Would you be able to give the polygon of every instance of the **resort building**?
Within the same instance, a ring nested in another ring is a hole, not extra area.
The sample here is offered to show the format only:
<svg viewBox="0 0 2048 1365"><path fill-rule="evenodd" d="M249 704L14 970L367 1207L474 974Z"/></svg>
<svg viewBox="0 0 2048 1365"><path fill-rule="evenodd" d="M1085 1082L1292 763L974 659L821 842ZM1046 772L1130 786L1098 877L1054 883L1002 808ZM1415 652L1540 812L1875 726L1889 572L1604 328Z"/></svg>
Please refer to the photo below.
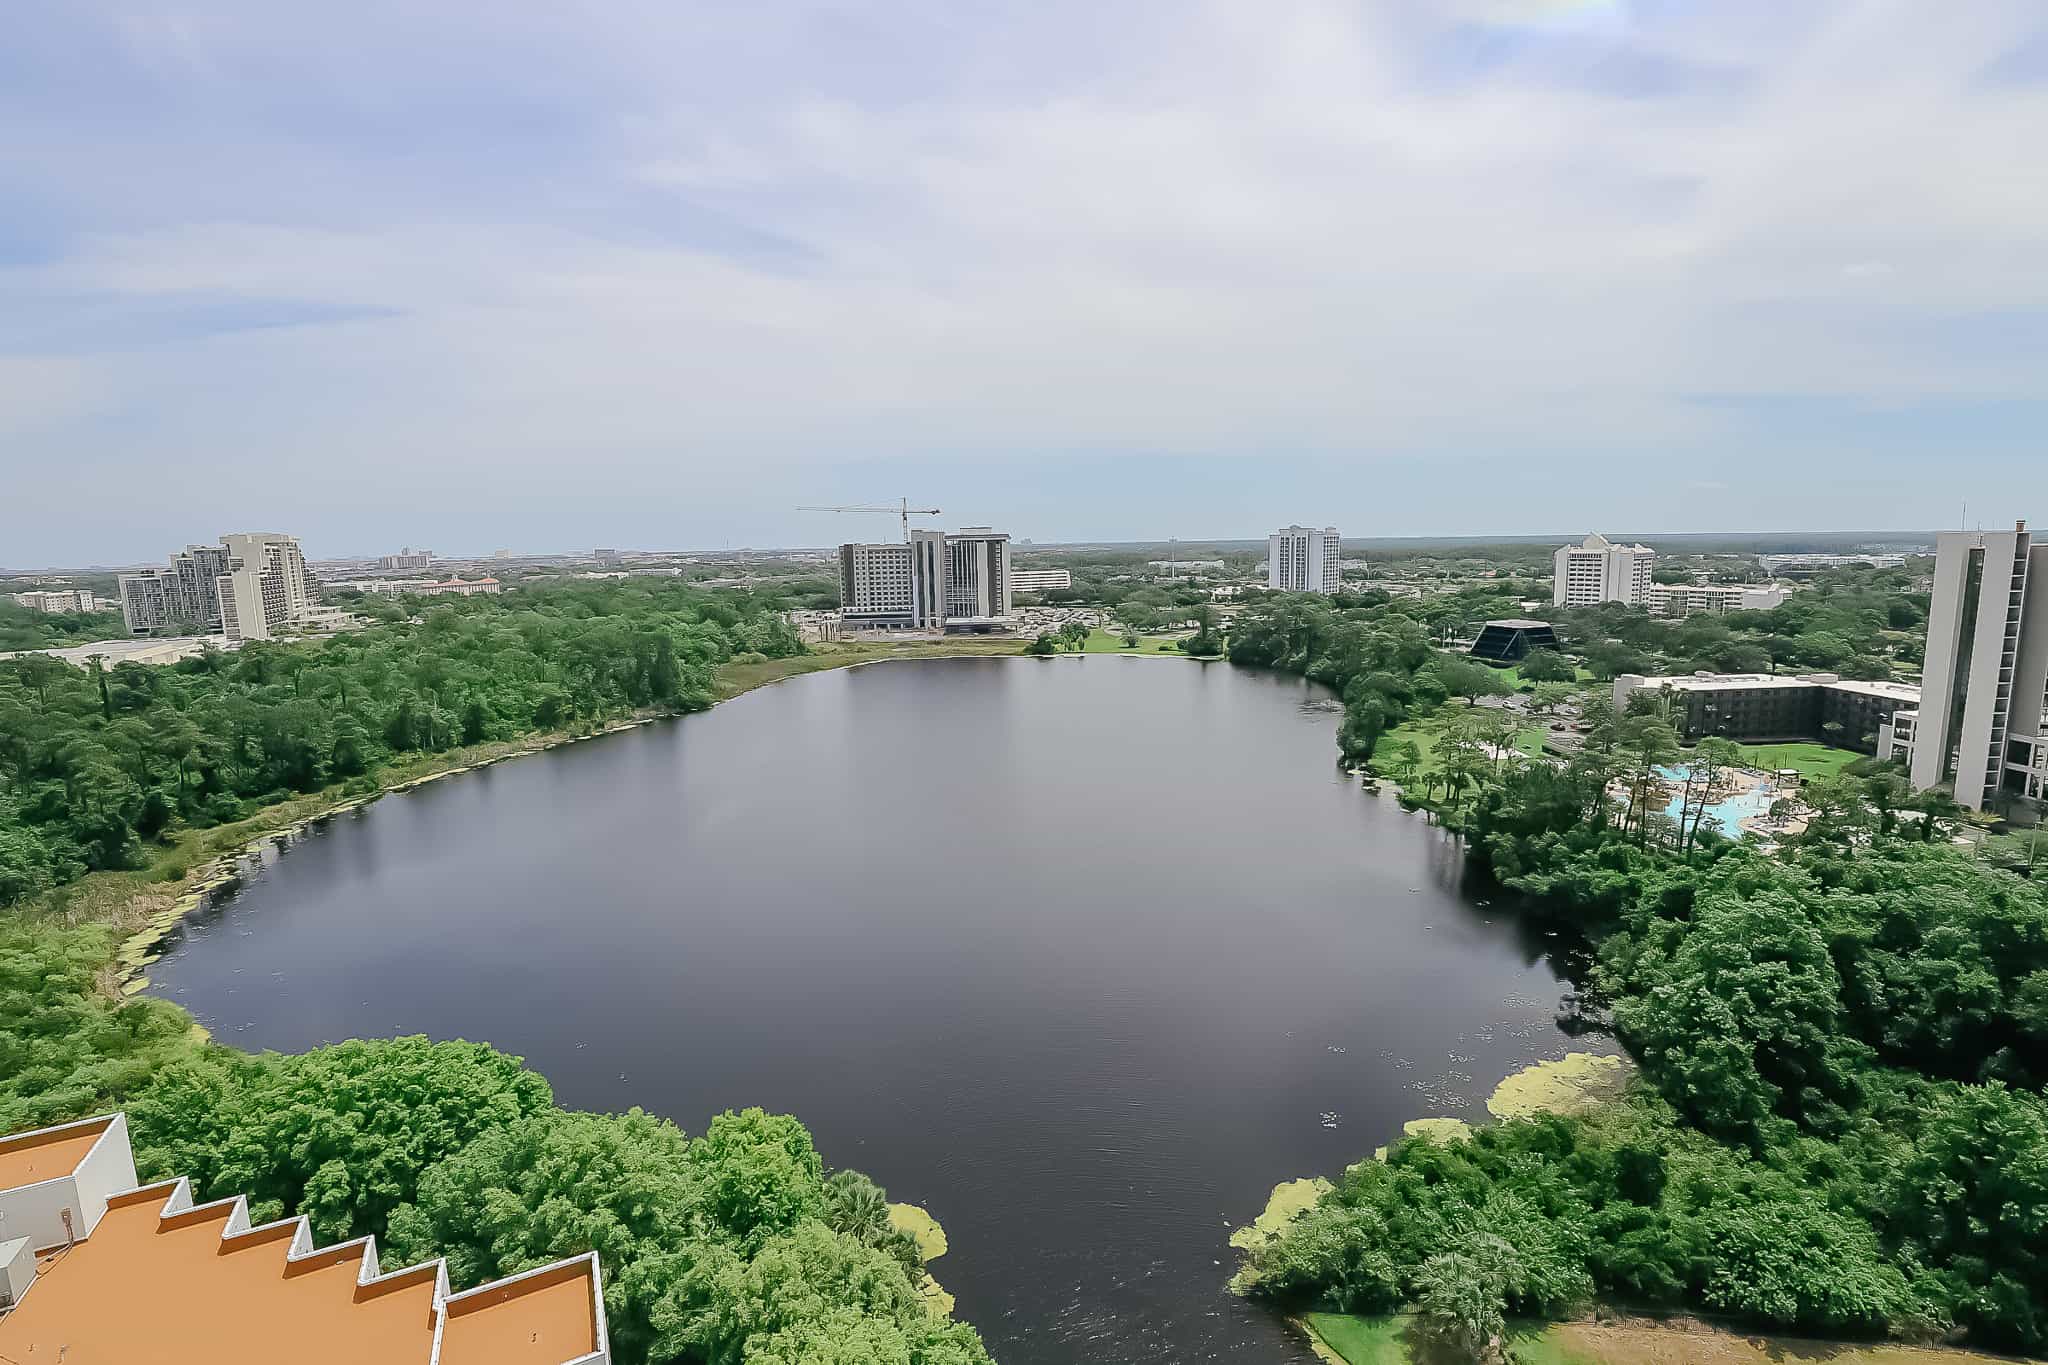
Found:
<svg viewBox="0 0 2048 1365"><path fill-rule="evenodd" d="M227 535L222 538L228 555L228 572L218 581L223 632L233 639L268 639L284 631L288 624L313 604L304 558L295 538L273 533Z"/></svg>
<svg viewBox="0 0 2048 1365"><path fill-rule="evenodd" d="M1501 619L1485 622L1469 649L1470 656L1493 662L1513 663L1525 658L1536 648L1559 649L1559 643L1550 622L1530 619Z"/></svg>
<svg viewBox="0 0 2048 1365"><path fill-rule="evenodd" d="M1012 593L1023 592L1035 593L1052 590L1070 589L1072 585L1072 571L1065 569L1043 570L1013 570L1010 575Z"/></svg>
<svg viewBox="0 0 2048 1365"><path fill-rule="evenodd" d="M1949 785L1958 804L1971 809L2000 809L2015 797L2038 801L2048 794L2048 544L2035 546L2023 520L2009 532L1950 532L1939 535L1923 665L1924 699L1914 714L1894 716L1885 754L1906 758L1915 791Z"/></svg>
<svg viewBox="0 0 2048 1365"><path fill-rule="evenodd" d="M0 653L0 659L42 655L91 671L96 659L100 667L111 668L123 663L160 666L199 656L208 650L231 651L239 647L239 642L220 636L205 637L152 637L95 642L74 646Z"/></svg>
<svg viewBox="0 0 2048 1365"><path fill-rule="evenodd" d="M91 590L41 590L16 593L12 595L16 603L32 611L44 614L92 613L99 609L97 600Z"/></svg>
<svg viewBox="0 0 2048 1365"><path fill-rule="evenodd" d="M499 594L503 586L495 577L486 576L475 580L452 578L448 580L423 579L376 579L341 581L326 585L335 590L390 594L409 594L425 596L449 595L466 596ZM611 577L615 575L597 575L601 577Z"/></svg>
<svg viewBox="0 0 2048 1365"><path fill-rule="evenodd" d="M610 1365L599 1263L593 1252L456 1293L442 1260L382 1273L373 1237L317 1248L304 1217L252 1227L245 1196L197 1205L188 1179L139 1185L125 1116L116 1114L0 1139L0 1361L55 1365L398 1365Z"/></svg>
<svg viewBox="0 0 2048 1365"><path fill-rule="evenodd" d="M124 624L131 635L193 635L224 634L235 640L268 639L282 632L316 603L302 553L295 538L273 532L225 535L220 546L195 545L173 558L167 568L118 577Z"/></svg>
<svg viewBox="0 0 2048 1365"><path fill-rule="evenodd" d="M1758 555L1758 563L1764 572L1775 577L1804 578L1834 568L1857 566L1875 569L1903 567L1906 556L1899 554L1857 554L1789 553Z"/></svg>
<svg viewBox="0 0 2048 1365"><path fill-rule="evenodd" d="M1618 545L1596 533L1588 535L1580 544L1561 547L1553 555L1553 605L1571 607L1591 606L1613 601L1631 606L1648 606L1656 553L1645 545Z"/></svg>
<svg viewBox="0 0 2048 1365"><path fill-rule="evenodd" d="M1012 621L1014 589L1009 536L985 527L969 527L955 533L913 529L906 543L844 544L840 547L841 619L846 629L983 630L1007 627Z"/></svg>
<svg viewBox="0 0 2048 1365"><path fill-rule="evenodd" d="M118 576L118 591L126 628L131 635L205 635L222 633L219 579L228 572L228 551L219 545L193 545L171 559L167 568Z"/></svg>
<svg viewBox="0 0 2048 1365"><path fill-rule="evenodd" d="M1317 530L1294 525L1270 534L1266 584L1271 590L1333 594L1340 589L1340 534L1334 526Z"/></svg>
<svg viewBox="0 0 2048 1365"><path fill-rule="evenodd" d="M1672 585L1651 583L1645 604L1654 615L1680 618L1695 614L1718 614L1740 610L1756 611L1772 609L1786 601L1792 591L1784 587L1740 584Z"/></svg>
<svg viewBox="0 0 2048 1365"><path fill-rule="evenodd" d="M1711 735L1747 742L1813 740L1869 754L1885 753L1894 716L1918 705L1922 690L1907 683L1847 680L1829 672L1795 676L1699 673L1691 675L1656 676L1624 674L1614 679L1613 702L1617 713L1625 711L1631 694L1648 689L1665 692L1673 705L1672 721L1683 741L1690 743Z"/></svg>

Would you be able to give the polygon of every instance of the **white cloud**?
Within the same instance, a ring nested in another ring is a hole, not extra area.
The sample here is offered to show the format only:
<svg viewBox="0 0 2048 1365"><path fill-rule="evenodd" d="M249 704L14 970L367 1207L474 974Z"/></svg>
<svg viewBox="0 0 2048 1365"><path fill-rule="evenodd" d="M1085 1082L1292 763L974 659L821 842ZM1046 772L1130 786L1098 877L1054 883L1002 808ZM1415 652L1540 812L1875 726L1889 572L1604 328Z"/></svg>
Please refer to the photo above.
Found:
<svg viewBox="0 0 2048 1365"><path fill-rule="evenodd" d="M1704 6L1653 24L1614 4L1583 24L1540 5L1487 8L1507 47L1468 52L1442 36L1468 9L1305 1L1126 10L1089 18L1092 47L1062 51L1060 7L989 18L985 35L949 9L712 19L649 6L598 11L579 29L513 15L452 83L496 118L507 74L556 61L536 96L576 129L520 167L520 131L434 104L423 73L460 54L458 13L380 7L311 62L313 118L275 87L261 93L273 122L200 136L134 127L131 148L93 140L93 156L136 160L158 200L88 222L51 262L0 268L0 301L206 292L382 315L143 347L108 345L94 371L171 446L374 467L434 453L478 463L572 459L591 469L709 468L735 455L813 465L845 453L932 451L997 460L1035 449L1242 454L1298 449L1351 460L1526 448L1628 450L1710 440L1729 418L1693 396L1748 393L1844 399L2039 398L2039 357L1929 352L1920 331L1981 310L2048 310L2048 194L2034 169L2048 137L2048 90L1975 78L2038 20L2027 3ZM142 7L156 79L203 81L212 101L248 61L281 56L277 11L176 22ZM831 25L875 25L855 51L929 42L930 62L898 49L907 88L876 91L832 65ZM391 114L365 146L362 107Z"/></svg>

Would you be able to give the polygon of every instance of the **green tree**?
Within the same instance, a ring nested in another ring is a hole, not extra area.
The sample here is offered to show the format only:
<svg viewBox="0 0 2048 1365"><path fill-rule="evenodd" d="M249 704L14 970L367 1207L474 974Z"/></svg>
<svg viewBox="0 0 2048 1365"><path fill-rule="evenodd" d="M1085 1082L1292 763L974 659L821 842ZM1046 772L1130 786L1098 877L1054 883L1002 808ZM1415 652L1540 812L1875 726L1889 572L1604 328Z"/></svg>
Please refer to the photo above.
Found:
<svg viewBox="0 0 2048 1365"><path fill-rule="evenodd" d="M1524 679L1533 683L1574 683L1577 677L1576 669L1572 662L1556 650L1546 648L1534 650L1518 664L1518 670Z"/></svg>
<svg viewBox="0 0 2048 1365"><path fill-rule="evenodd" d="M509 1057L477 1044L409 1038L354 1040L305 1054L249 1058L228 1054L166 1068L131 1104L139 1167L151 1179L186 1173L208 1198L247 1193L257 1222L303 1212L324 1241L384 1232L390 1212L410 1197L422 1171L486 1131L549 1108L551 1097L547 1081Z"/></svg>

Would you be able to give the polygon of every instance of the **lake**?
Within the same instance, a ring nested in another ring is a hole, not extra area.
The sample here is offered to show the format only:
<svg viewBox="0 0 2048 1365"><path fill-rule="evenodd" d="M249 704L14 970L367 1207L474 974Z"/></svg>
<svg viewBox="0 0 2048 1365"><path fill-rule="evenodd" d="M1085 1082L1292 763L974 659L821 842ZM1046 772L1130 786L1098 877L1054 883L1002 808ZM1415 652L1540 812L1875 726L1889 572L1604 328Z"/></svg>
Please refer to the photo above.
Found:
<svg viewBox="0 0 2048 1365"><path fill-rule="evenodd" d="M1562 983L1517 925L1461 886L1462 856L1453 839L1335 768L1336 703L1317 685L1219 663L1095 657L897 662L798 677L692 716L553 750L392 795L252 858L244 881L187 921L152 972L155 991L183 1003L226 1044L294 1050L347 1037L415 1033L482 1040L529 1059L570 1108L656 1110L696 1133L721 1109L756 1105L800 1115L829 1163L857 1167L942 1220L952 1246L931 1268L1004 1365L1311 1360L1283 1321L1228 1294L1231 1227L1257 1216L1276 1181L1340 1171L1423 1115L1476 1116L1503 1075L1570 1046L1553 1021Z"/></svg>

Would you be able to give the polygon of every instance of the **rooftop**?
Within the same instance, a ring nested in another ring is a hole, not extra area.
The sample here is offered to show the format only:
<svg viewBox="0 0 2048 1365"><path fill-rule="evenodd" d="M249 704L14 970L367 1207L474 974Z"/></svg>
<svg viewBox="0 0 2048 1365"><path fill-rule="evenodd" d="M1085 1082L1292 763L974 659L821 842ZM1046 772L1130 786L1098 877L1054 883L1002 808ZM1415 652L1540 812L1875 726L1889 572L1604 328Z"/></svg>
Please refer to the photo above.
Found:
<svg viewBox="0 0 2048 1365"><path fill-rule="evenodd" d="M70 1175L110 1126L112 1120L95 1120L87 1123L68 1125L0 1139L0 1190L12 1189Z"/></svg>
<svg viewBox="0 0 2048 1365"><path fill-rule="evenodd" d="M1920 700L1920 689L1917 685L1881 680L1844 680L1833 674L1821 673L1795 676L1753 673L1728 673L1648 676L1634 675L1632 686L1669 688L1688 691L1758 690L1768 688L1795 689L1821 687L1910 702Z"/></svg>
<svg viewBox="0 0 2048 1365"><path fill-rule="evenodd" d="M605 1365L604 1320L596 1255L589 1253L460 1293L451 1293L444 1263L437 1260L382 1274L371 1237L317 1249L302 1217L252 1228L243 1197L196 1206L184 1179L100 1194L110 1183L131 1184L134 1171L125 1122L109 1117L0 1140L0 1207L28 1225L54 1205L48 1192L12 1199L24 1185L70 1178L56 1199L84 1215L77 1239L45 1247L32 1283L0 1321L0 1361L73 1365L446 1365Z"/></svg>

